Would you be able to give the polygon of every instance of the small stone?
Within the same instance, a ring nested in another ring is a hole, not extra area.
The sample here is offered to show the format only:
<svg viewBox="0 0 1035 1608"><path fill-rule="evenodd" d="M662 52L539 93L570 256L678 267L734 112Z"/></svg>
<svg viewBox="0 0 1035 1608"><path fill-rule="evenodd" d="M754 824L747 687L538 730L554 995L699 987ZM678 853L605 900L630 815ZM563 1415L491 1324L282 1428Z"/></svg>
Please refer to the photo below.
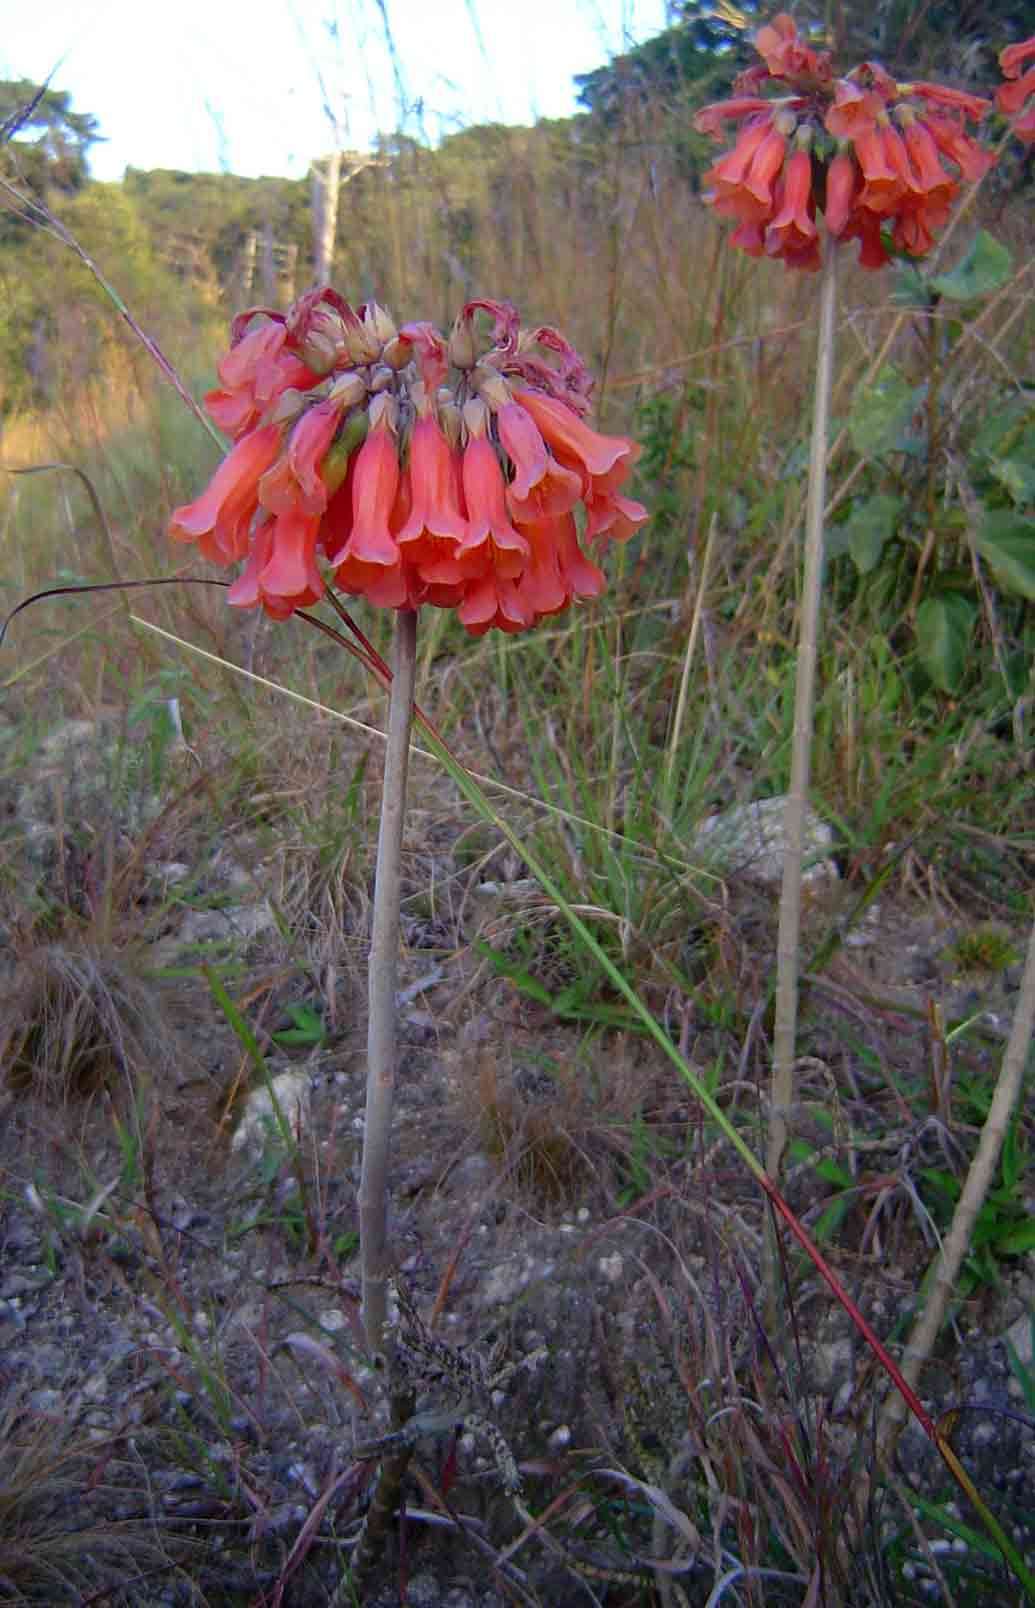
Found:
<svg viewBox="0 0 1035 1608"><path fill-rule="evenodd" d="M32 1410L41 1414L48 1414L55 1413L59 1408L62 1402L61 1392L53 1389L43 1388L31 1392L27 1398L27 1404Z"/></svg>
<svg viewBox="0 0 1035 1608"><path fill-rule="evenodd" d="M612 1285L617 1285L622 1279L624 1272L624 1259L617 1251L608 1256L601 1257L598 1261L598 1268L602 1276Z"/></svg>
<svg viewBox="0 0 1035 1608"><path fill-rule="evenodd" d="M253 1090L249 1095L242 1115L232 1139L232 1148L236 1153L248 1146L261 1150L271 1129L277 1132L278 1120L274 1113L273 1096L285 1122L294 1136L307 1125L309 1114L309 1077L306 1071L293 1069L279 1074L272 1079L271 1089L264 1085Z"/></svg>
<svg viewBox="0 0 1035 1608"><path fill-rule="evenodd" d="M787 797L780 796L733 806L722 813L705 818L700 824L692 842L692 849L710 864L740 873L766 885L778 884L782 878ZM803 851L805 862L802 879L806 885L838 880L837 868L831 857L835 836L829 825L813 809L806 809L803 829Z"/></svg>
<svg viewBox="0 0 1035 1608"><path fill-rule="evenodd" d="M441 1601L441 1594L437 1581L429 1574L423 1573L410 1578L407 1588L407 1599L412 1608L439 1608Z"/></svg>

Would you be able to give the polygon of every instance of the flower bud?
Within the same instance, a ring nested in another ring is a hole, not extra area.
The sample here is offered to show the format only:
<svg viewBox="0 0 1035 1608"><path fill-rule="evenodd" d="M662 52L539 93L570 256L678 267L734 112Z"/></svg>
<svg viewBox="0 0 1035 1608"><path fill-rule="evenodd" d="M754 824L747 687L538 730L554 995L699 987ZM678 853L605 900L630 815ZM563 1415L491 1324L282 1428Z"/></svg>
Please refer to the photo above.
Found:
<svg viewBox="0 0 1035 1608"><path fill-rule="evenodd" d="M358 405L366 400L367 386L361 375L353 370L340 376L333 384L328 394L329 400L339 403L344 410Z"/></svg>
<svg viewBox="0 0 1035 1608"><path fill-rule="evenodd" d="M460 445L462 418L460 410L452 394L448 393L444 400L440 391L437 411L440 424L444 434L451 447L456 448Z"/></svg>
<svg viewBox="0 0 1035 1608"><path fill-rule="evenodd" d="M490 412L486 403L479 397L468 399L463 408L463 421L470 437L476 437L487 433L490 417Z"/></svg>
<svg viewBox="0 0 1035 1608"><path fill-rule="evenodd" d="M347 332L345 344L350 358L358 365L365 365L378 361L381 357L383 344L372 327L365 319Z"/></svg>
<svg viewBox="0 0 1035 1608"><path fill-rule="evenodd" d="M287 388L280 395L265 422L275 424L293 424L300 416L310 399L304 392L293 388Z"/></svg>
<svg viewBox="0 0 1035 1608"><path fill-rule="evenodd" d="M402 371L412 359L412 345L396 336L386 343L381 355L382 361L396 371Z"/></svg>
<svg viewBox="0 0 1035 1608"><path fill-rule="evenodd" d="M368 418L365 410L357 410L346 419L339 432L324 456L319 469L320 477L330 497L340 488L346 478L350 457L362 444L368 434Z"/></svg>
<svg viewBox="0 0 1035 1608"><path fill-rule="evenodd" d="M391 367L385 364L378 364L372 368L369 383L369 388L372 393L380 393L391 387L395 378L395 372Z"/></svg>
<svg viewBox="0 0 1035 1608"><path fill-rule="evenodd" d="M462 370L473 369L477 360L476 350L471 320L460 315L454 323L448 343L449 361L456 367Z"/></svg>
<svg viewBox="0 0 1035 1608"><path fill-rule="evenodd" d="M495 368L479 364L471 374L471 383L475 392L485 398L495 412L512 401L512 394L509 386Z"/></svg>
<svg viewBox="0 0 1035 1608"><path fill-rule="evenodd" d="M398 332L395 324L391 317L385 309L375 302L367 303L364 312L364 323L369 329L382 347L395 340Z"/></svg>
<svg viewBox="0 0 1035 1608"><path fill-rule="evenodd" d="M372 399L369 410L369 426L371 430L383 422L390 430L394 431L398 428L399 410L398 403L394 397L386 393L376 394Z"/></svg>

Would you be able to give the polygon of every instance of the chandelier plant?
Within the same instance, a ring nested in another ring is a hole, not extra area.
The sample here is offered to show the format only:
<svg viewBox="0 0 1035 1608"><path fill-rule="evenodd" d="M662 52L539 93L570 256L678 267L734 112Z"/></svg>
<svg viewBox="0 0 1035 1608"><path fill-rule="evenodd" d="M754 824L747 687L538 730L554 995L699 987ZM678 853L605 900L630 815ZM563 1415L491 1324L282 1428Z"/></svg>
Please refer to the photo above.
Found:
<svg viewBox="0 0 1035 1608"><path fill-rule="evenodd" d="M897 257L924 258L945 235L965 185L978 185L997 159L974 132L995 109L1010 121L1010 132L1025 143L1035 141L1035 65L1035 37L1003 49L998 60L1004 77L993 98L933 82L896 80L877 62L867 61L839 75L830 54L802 40L791 16L781 13L754 36L760 62L738 76L731 98L705 107L694 118L697 130L721 142L727 123L738 127L734 145L704 174L706 205L735 224L728 243L754 257L781 260L788 269L822 273L818 348L806 514L790 786L785 821L785 856L780 908L767 1173L779 1178L794 1103L803 831L810 772L813 704L823 560L829 415L836 322L836 275L840 247L859 241L858 266L876 272ZM991 1110L950 1233L931 1273L929 1297L910 1343L902 1380L912 1390L937 1336L1015 1104L1035 1014L1035 931L1033 926L1023 1004L1018 1010ZM910 1395L901 1386L885 1405L879 1429L882 1452L889 1455ZM1011 1560L1029 1588L1033 1581L1015 1555Z"/></svg>
<svg viewBox="0 0 1035 1608"><path fill-rule="evenodd" d="M228 595L231 604L282 619L320 599L328 586L388 609L451 608L469 633L518 632L604 590L605 578L582 545L626 540L646 518L646 510L621 492L640 451L629 439L602 435L586 425L591 379L573 346L553 327L522 329L515 309L505 302L472 301L463 308L448 339L426 321L397 326L375 302L355 309L327 285L309 292L286 313L253 308L233 320L230 349L217 367L221 386L205 397L210 416L236 443L200 498L174 512L170 532L218 563L245 562ZM490 329L482 334L478 314L488 314ZM585 520L581 537L575 515L580 506Z"/></svg>
<svg viewBox="0 0 1035 1608"><path fill-rule="evenodd" d="M925 257L947 224L963 182L978 182L995 160L970 130L992 111L993 101L960 89L923 81L896 82L878 62L867 61L838 76L829 52L817 50L801 39L792 18L782 13L758 31L754 43L762 61L737 77L733 98L704 107L693 119L697 130L721 142L727 122L740 125L734 146L704 174L705 200L720 215L737 221L729 243L753 256L778 258L788 267L818 272L822 262L817 212L822 213L827 236L836 241L860 241L859 265L872 271L887 266L893 253ZM1035 67L1018 77L1022 64L1035 55L1035 41L1004 49L999 60L1007 80L995 96L1001 112L1016 119L1013 132L1026 141L1035 138L1035 106L1024 107L1035 91Z"/></svg>

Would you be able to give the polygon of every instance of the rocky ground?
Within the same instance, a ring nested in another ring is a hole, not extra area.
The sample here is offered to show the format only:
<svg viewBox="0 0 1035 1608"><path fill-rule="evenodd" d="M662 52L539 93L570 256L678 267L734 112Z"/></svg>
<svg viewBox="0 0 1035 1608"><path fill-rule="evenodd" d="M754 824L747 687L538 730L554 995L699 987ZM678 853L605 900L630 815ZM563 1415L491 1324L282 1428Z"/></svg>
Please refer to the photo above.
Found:
<svg viewBox="0 0 1035 1608"><path fill-rule="evenodd" d="M384 1430L380 1382L359 1347L356 1199L364 1100L361 968L339 975L333 1012L291 965L269 885L243 837L199 867L157 852L138 871L158 913L130 958L116 931L93 950L94 973L125 1006L127 1040L110 1076L84 1075L84 1088L43 1088L26 1072L25 999L47 985L46 934L30 951L13 921L6 927L6 1070L0 1138L0 1602L323 1604L332 1600L373 1468L352 1450ZM794 1523L840 1502L867 1465L879 1384L850 1324L806 1267L787 1261L789 1324L768 1314L759 1275L765 1222L756 1191L654 1052L628 1031L586 1035L491 973L456 935L422 915L407 930L391 1232L405 1289L441 1338L466 1357L498 1343L518 1369L488 1405L522 1472L526 1504L545 1518L546 1538L524 1533L484 1432L441 1424L417 1445L405 1546L362 1600L414 1606L671 1602L665 1577L636 1569L638 1557L675 1558L689 1603L717 1602L716 1582L783 1481L788 1489L781 1571L757 1601L805 1602L810 1544ZM935 1227L917 1197L923 1169L959 1170L976 1132L973 1109L904 1099L932 1066L932 1001L948 1023L975 1018L952 1060L963 1092L994 1074L1020 976L1016 958L987 973L960 971L961 943L975 923L898 882L852 929L806 1001L798 1138L854 1180L828 1245L831 1260L880 1334L900 1344ZM1005 1256L960 1306L923 1384L935 1412L958 1411L952 1442L986 1497L1030 1555L1035 1546L1035 1409L1004 1342L1030 1364L1035 1260ZM849 1602L939 1601L936 1573L975 1545L928 1525L935 1546L892 1581L880 1556L909 1521L886 1493L853 1564ZM718 1067L719 1096L751 1126L765 1083L756 1012L719 1026L687 1001L675 1025L698 1067ZM242 965L227 984L243 1007L260 1000L267 1063L291 1137L253 1102L261 1081L199 977L198 945L227 945ZM41 805L47 767L83 782L90 767L68 761L97 735L80 730L44 749L28 782L9 792L10 830L46 861L54 813ZM732 877L731 917L760 979L772 968L772 887L741 866ZM799 1151L787 1186L792 1203L815 1230L838 1187ZM901 1477L933 1502L953 1495L917 1430L900 1442ZM540 909L535 890L480 875L465 906L491 921L507 908ZM272 1039L315 1004L327 1029L315 1045ZM851 906L832 869L815 896L827 911ZM1014 1601L999 1576L958 1601ZM811 1496L793 1495L794 1473L809 1465ZM1013 1194L1031 1210L1030 1177ZM127 828L146 830L147 802Z"/></svg>

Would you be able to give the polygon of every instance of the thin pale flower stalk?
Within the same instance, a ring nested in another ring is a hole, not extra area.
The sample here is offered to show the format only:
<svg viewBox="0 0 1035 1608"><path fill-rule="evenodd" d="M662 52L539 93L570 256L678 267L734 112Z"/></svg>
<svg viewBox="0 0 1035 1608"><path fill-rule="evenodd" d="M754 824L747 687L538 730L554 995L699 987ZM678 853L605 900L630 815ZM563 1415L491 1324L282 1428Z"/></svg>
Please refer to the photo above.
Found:
<svg viewBox="0 0 1035 1608"><path fill-rule="evenodd" d="M805 536L805 558L796 675L791 777L784 826L784 858L779 920L772 1079L766 1168L770 1177L778 1180L788 1137L788 1125L794 1102L803 840L810 775L814 695L822 579L828 436L835 344L837 268L837 243L827 238L820 292L820 321L809 472Z"/></svg>
<svg viewBox="0 0 1035 1608"><path fill-rule="evenodd" d="M390 1269L388 1245L388 1169L397 1062L396 1004L400 918L401 858L415 677L417 612L401 609L396 615L387 743L378 845L369 969L368 1063L359 1207L363 1323L371 1356L383 1351L387 1310L387 1280Z"/></svg>

